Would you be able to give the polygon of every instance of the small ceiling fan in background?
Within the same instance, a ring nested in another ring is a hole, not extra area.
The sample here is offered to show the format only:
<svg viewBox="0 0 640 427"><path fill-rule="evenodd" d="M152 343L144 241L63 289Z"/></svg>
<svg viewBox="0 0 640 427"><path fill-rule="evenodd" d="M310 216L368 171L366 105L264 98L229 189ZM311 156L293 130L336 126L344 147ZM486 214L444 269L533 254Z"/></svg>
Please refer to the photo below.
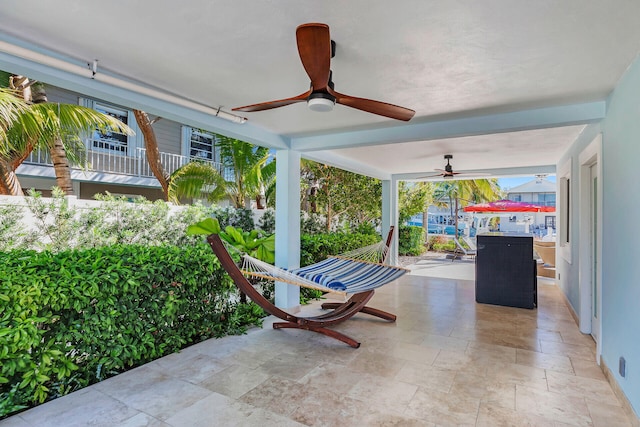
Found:
<svg viewBox="0 0 640 427"><path fill-rule="evenodd" d="M464 173L454 172L451 163L450 165L450 161L453 157L453 154L445 154L444 159L448 162L443 169L435 169L436 171L440 171L440 173L432 175L420 177L420 178L424 178L441 177L445 179L450 179L456 176L460 175L464 175Z"/></svg>
<svg viewBox="0 0 640 427"><path fill-rule="evenodd" d="M328 25L320 23L309 23L298 26L296 30L296 36L299 55L303 66L311 81L309 90L294 97L233 108L233 111L253 112L266 110L281 107L300 102L307 102L309 108L314 111L331 111L336 103L367 112L403 121L409 121L414 115L416 111L403 107L378 101L350 96L335 91L330 66L331 59L335 53L335 43L331 40Z"/></svg>

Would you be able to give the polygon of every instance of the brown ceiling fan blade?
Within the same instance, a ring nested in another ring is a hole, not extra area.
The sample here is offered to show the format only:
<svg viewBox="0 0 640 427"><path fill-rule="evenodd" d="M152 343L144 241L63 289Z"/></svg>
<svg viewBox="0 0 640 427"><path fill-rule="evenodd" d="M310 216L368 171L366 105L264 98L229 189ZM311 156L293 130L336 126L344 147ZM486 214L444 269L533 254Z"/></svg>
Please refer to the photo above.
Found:
<svg viewBox="0 0 640 427"><path fill-rule="evenodd" d="M330 71L331 51L331 42L329 29L328 25L320 23L309 23L298 26L296 30L296 36L299 54L302 63L311 81L311 84L314 90L324 90L328 84Z"/></svg>
<svg viewBox="0 0 640 427"><path fill-rule="evenodd" d="M306 92L294 97L266 102L239 107L233 108L232 111L254 112L266 110L286 106L295 103L302 102L306 101L312 91L310 90Z"/></svg>
<svg viewBox="0 0 640 427"><path fill-rule="evenodd" d="M422 176L415 178L416 179L434 178L437 177L443 177L443 174L441 173L437 174L430 175Z"/></svg>
<svg viewBox="0 0 640 427"><path fill-rule="evenodd" d="M375 114L403 121L408 121L415 115L415 111L407 108L391 104L373 100L355 97L338 93L327 86L327 91L336 98L337 103Z"/></svg>

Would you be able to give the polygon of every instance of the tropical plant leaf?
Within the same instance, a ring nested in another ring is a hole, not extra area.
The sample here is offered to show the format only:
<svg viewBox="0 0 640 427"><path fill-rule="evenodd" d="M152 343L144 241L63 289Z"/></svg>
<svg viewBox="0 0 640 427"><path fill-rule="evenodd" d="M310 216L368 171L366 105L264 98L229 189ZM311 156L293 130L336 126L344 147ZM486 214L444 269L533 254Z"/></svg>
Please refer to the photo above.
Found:
<svg viewBox="0 0 640 427"><path fill-rule="evenodd" d="M225 229L225 233L231 238L234 245L236 244L245 245L245 241L242 234L239 230L234 227L228 225Z"/></svg>
<svg viewBox="0 0 640 427"><path fill-rule="evenodd" d="M187 227L187 235L202 235L219 234L221 230L218 220L214 218L209 218Z"/></svg>

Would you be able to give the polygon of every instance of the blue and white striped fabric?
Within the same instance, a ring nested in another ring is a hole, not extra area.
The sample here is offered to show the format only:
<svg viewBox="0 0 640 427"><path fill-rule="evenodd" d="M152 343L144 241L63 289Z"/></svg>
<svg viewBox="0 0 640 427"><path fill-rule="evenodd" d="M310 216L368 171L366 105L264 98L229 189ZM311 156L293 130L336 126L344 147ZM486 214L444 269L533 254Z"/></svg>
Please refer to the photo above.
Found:
<svg viewBox="0 0 640 427"><path fill-rule="evenodd" d="M289 271L298 276L333 290L354 293L362 292L382 286L404 275L408 270L403 268L336 257L330 257L325 260L309 266Z"/></svg>

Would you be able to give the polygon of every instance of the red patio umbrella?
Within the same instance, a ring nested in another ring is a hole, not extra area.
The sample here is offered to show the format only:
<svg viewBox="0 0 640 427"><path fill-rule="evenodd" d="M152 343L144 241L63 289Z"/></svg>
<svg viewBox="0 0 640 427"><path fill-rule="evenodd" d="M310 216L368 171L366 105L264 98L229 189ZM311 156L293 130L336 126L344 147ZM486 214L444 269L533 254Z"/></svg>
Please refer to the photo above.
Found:
<svg viewBox="0 0 640 427"><path fill-rule="evenodd" d="M507 200L500 200L492 202L476 204L464 207L464 212L490 213L497 212L555 212L555 207L551 206L545 206L524 202L519 202Z"/></svg>

